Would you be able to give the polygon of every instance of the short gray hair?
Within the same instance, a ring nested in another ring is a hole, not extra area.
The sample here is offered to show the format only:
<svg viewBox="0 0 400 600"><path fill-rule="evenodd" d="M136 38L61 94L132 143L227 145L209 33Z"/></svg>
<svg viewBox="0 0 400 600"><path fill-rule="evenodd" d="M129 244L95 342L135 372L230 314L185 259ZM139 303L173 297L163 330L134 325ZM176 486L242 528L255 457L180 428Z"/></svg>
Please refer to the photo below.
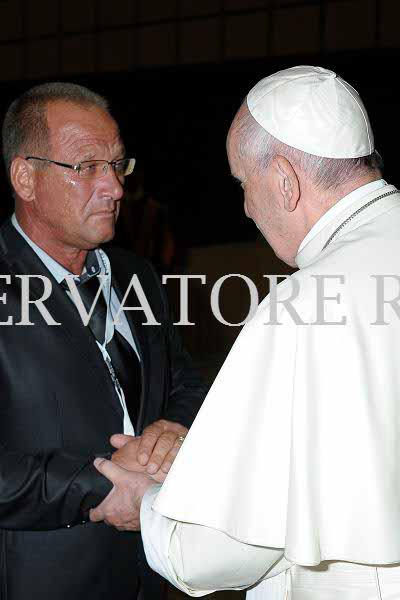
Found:
<svg viewBox="0 0 400 600"><path fill-rule="evenodd" d="M277 139L261 127L247 109L240 111L234 130L239 134L239 153L242 157L246 156L254 160L259 168L266 169L275 156L280 155L288 159L291 164L298 167L310 177L316 187L322 190L334 189L365 174L377 172L381 176L383 169L383 160L377 151L363 157L351 159L335 159L319 157L299 150L285 144Z"/></svg>
<svg viewBox="0 0 400 600"><path fill-rule="evenodd" d="M10 178L10 169L13 159L21 153L36 154L45 154L50 152L50 134L47 121L47 106L50 102L65 101L84 106L97 106L109 112L109 104L105 98L85 87L72 83L52 82L35 86L24 93L11 103L5 117L2 130L3 156L8 178Z"/></svg>

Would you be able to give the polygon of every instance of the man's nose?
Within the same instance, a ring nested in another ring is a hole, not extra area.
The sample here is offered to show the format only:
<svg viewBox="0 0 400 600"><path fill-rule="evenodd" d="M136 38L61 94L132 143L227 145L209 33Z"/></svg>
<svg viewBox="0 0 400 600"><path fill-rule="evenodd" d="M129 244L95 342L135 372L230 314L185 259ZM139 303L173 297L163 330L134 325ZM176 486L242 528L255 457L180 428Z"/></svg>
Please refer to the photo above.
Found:
<svg viewBox="0 0 400 600"><path fill-rule="evenodd" d="M103 183L107 186L107 190L112 196L114 200L120 200L124 194L123 185L120 180L117 176L115 171L112 165L109 165L106 174L102 176Z"/></svg>

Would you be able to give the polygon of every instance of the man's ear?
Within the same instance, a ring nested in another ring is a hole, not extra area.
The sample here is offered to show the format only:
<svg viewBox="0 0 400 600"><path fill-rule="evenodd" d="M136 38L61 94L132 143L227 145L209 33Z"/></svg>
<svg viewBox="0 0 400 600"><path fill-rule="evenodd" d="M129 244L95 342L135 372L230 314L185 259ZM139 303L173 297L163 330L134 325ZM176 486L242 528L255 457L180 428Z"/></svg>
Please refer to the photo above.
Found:
<svg viewBox="0 0 400 600"><path fill-rule="evenodd" d="M30 203L34 198L34 169L32 164L20 157L16 157L12 162L10 170L10 176L12 185L17 195L23 200Z"/></svg>
<svg viewBox="0 0 400 600"><path fill-rule="evenodd" d="M298 177L291 164L285 157L279 155L274 158L274 168L276 172L277 179L280 197L282 205L287 212L292 212L296 209L300 196L300 189Z"/></svg>

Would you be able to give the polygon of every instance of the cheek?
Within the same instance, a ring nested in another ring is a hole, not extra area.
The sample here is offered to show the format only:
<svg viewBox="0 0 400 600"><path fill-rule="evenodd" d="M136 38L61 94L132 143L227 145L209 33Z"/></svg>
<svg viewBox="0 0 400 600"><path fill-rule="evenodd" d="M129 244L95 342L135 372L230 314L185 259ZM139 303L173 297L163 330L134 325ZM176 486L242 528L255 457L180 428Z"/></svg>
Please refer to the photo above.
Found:
<svg viewBox="0 0 400 600"><path fill-rule="evenodd" d="M63 206L64 214L71 217L80 218L84 216L88 209L93 193L92 187L86 182L76 181L71 179L63 182L60 201Z"/></svg>
<svg viewBox="0 0 400 600"><path fill-rule="evenodd" d="M54 221L62 214L64 194L63 187L60 183L59 178L53 177L49 174L45 174L38 180L36 188L36 196L37 200L36 207L37 212L46 218Z"/></svg>
<svg viewBox="0 0 400 600"><path fill-rule="evenodd" d="M249 209L249 203L248 196L245 192L244 197L244 209L245 215L249 218L251 218L251 213Z"/></svg>
<svg viewBox="0 0 400 600"><path fill-rule="evenodd" d="M246 212L247 200L247 195L244 189L243 190L243 196L242 194L244 209Z"/></svg>
<svg viewBox="0 0 400 600"><path fill-rule="evenodd" d="M47 181L45 186L41 190L39 211L45 221L58 230L68 230L73 231L80 227L85 216L85 209L90 197L87 190L76 182L70 179L60 177L56 179Z"/></svg>
<svg viewBox="0 0 400 600"><path fill-rule="evenodd" d="M245 212L248 217L253 217L256 210L256 205L254 195L251 189L247 188L249 189L245 190L244 196L244 200Z"/></svg>

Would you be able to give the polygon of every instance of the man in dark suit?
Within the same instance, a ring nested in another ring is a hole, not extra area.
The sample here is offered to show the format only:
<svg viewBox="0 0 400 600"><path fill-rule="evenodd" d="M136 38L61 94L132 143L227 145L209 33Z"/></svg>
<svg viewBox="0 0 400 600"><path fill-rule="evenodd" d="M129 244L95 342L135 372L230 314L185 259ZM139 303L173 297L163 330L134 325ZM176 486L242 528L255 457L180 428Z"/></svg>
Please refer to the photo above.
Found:
<svg viewBox="0 0 400 600"><path fill-rule="evenodd" d="M115 529L104 523L90 523L88 513L111 493L126 514L133 498L128 485L113 485L92 466L95 458L109 455L125 467L141 468L160 481L169 468L206 392L181 344L171 320L165 296L151 265L126 251L98 248L103 243L112 240L125 178L132 169L133 161L126 158L118 128L103 98L84 88L70 84L47 84L28 91L11 105L3 125L3 150L7 171L15 196L15 214L0 229L0 380L1 390L0 415L0 597L7 599L99 600L114 597L120 600L135 600L141 588L141 598L156 600L164 593L161 581L146 565L139 534ZM108 439L115 433L134 434L141 437L115 452ZM92 303L95 307L88 328L82 323L82 305L88 311ZM147 321L160 324L143 325Z"/></svg>

